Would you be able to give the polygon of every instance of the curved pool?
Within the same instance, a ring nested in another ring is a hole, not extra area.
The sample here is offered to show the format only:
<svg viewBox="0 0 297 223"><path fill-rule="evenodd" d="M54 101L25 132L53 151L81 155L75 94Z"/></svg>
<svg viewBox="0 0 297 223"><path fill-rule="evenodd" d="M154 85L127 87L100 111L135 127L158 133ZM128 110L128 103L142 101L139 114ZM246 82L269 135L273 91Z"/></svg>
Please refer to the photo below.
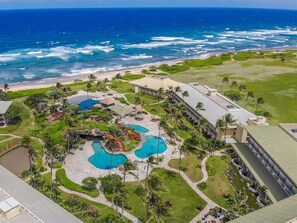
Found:
<svg viewBox="0 0 297 223"><path fill-rule="evenodd" d="M91 164L97 168L107 170L112 169L119 166L123 165L127 160L127 158L125 155L121 154L113 154L106 152L102 145L99 141L95 141L92 143L92 147L95 153L95 154L88 159L88 160Z"/></svg>
<svg viewBox="0 0 297 223"><path fill-rule="evenodd" d="M98 100L89 99L84 101L83 101L78 104L78 105L81 109L82 111L86 111L91 107L92 107L96 104L100 104L100 101Z"/></svg>
<svg viewBox="0 0 297 223"><path fill-rule="evenodd" d="M136 132L141 133L146 133L150 131L146 128L142 126L133 124L126 124L126 126L127 126L134 129Z"/></svg>
<svg viewBox="0 0 297 223"><path fill-rule="evenodd" d="M161 137L153 136L146 136L145 139L145 141L140 149L135 151L135 155L139 158L147 158L151 156L156 154L160 154L166 151L167 147L166 143L165 142ZM158 142L159 144L159 150L158 147Z"/></svg>

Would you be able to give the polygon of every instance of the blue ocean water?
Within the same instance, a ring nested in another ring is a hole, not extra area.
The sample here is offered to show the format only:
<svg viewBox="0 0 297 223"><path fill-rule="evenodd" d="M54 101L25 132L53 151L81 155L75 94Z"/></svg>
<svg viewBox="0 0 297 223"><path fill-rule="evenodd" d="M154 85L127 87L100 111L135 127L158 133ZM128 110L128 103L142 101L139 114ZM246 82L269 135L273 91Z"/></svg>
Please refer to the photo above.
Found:
<svg viewBox="0 0 297 223"><path fill-rule="evenodd" d="M220 52L251 49L290 48L296 48L297 42L297 11L250 9L164 8L141 9L66 9L44 10L22 10L0 11L0 84L5 82L12 83L62 76L72 76L84 73L116 69L155 62L203 56Z"/></svg>

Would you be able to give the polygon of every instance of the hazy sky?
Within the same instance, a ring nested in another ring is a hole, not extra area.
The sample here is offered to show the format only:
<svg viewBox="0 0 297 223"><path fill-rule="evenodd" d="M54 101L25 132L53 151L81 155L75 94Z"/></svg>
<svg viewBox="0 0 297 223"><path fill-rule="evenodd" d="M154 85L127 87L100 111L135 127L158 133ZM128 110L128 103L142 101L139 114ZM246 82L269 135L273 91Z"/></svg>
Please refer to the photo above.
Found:
<svg viewBox="0 0 297 223"><path fill-rule="evenodd" d="M297 9L297 0L0 0L0 9L21 8L55 8L90 7L170 7L181 7L179 6L188 7L239 7L262 8L270 8L293 9Z"/></svg>

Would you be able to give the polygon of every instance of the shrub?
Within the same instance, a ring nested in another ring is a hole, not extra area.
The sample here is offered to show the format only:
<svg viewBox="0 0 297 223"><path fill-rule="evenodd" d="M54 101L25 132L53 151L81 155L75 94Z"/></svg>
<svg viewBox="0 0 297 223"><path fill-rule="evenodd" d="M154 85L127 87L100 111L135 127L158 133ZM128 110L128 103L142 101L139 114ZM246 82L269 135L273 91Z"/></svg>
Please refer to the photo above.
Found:
<svg viewBox="0 0 297 223"><path fill-rule="evenodd" d="M201 183L197 185L199 189L204 190L207 188L207 184L204 182Z"/></svg>
<svg viewBox="0 0 297 223"><path fill-rule="evenodd" d="M21 108L15 105L11 105L7 111L6 114L6 118L9 125L14 125L19 123L20 121L21 123L21 116L20 118L21 112Z"/></svg>
<svg viewBox="0 0 297 223"><path fill-rule="evenodd" d="M231 100L236 101L240 101L242 98L242 96L239 91L232 90L224 92L224 95L231 99Z"/></svg>
<svg viewBox="0 0 297 223"><path fill-rule="evenodd" d="M88 177L84 179L83 179L82 183L82 187L88 190L93 190L95 189L97 184L98 184L98 180L96 178L92 177Z"/></svg>
<svg viewBox="0 0 297 223"><path fill-rule="evenodd" d="M119 175L113 174L112 175L106 176L102 178L101 179L101 183L104 189L104 192L107 193L112 194L113 192L114 185L115 186L121 184L122 184L122 179Z"/></svg>
<svg viewBox="0 0 297 223"><path fill-rule="evenodd" d="M185 172L185 170L186 172L188 168L184 166L181 166L180 169L181 170Z"/></svg>

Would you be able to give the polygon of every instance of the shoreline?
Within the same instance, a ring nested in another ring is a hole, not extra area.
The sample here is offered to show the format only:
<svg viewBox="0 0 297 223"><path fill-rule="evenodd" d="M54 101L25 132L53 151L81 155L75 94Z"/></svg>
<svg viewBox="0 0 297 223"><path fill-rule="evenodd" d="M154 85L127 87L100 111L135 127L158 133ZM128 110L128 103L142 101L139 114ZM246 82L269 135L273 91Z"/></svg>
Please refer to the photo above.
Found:
<svg viewBox="0 0 297 223"><path fill-rule="evenodd" d="M282 48L261 49L259 50L255 49L236 51L230 51L222 52L210 53L206 56L202 55L196 57L192 57L174 60L162 61L135 66L128 67L117 69L106 71L98 71L94 73L89 73L81 74L70 76L62 76L50 78L40 79L42 80L28 81L22 82L9 84L9 88L8 91L14 92L23 90L36 89L47 88L53 86L58 82L62 84L73 84L77 80L88 81L88 76L92 74L96 76L97 80L103 80L107 77L110 81L114 77L119 73L122 75L128 71L132 74L142 74L142 69L147 69L151 66L158 66L162 64L174 65L178 63L183 62L188 59L206 59L212 56L216 56L225 53L234 53L248 51L255 52L272 51L279 52L289 50L297 50L297 48L288 48L284 47Z"/></svg>

